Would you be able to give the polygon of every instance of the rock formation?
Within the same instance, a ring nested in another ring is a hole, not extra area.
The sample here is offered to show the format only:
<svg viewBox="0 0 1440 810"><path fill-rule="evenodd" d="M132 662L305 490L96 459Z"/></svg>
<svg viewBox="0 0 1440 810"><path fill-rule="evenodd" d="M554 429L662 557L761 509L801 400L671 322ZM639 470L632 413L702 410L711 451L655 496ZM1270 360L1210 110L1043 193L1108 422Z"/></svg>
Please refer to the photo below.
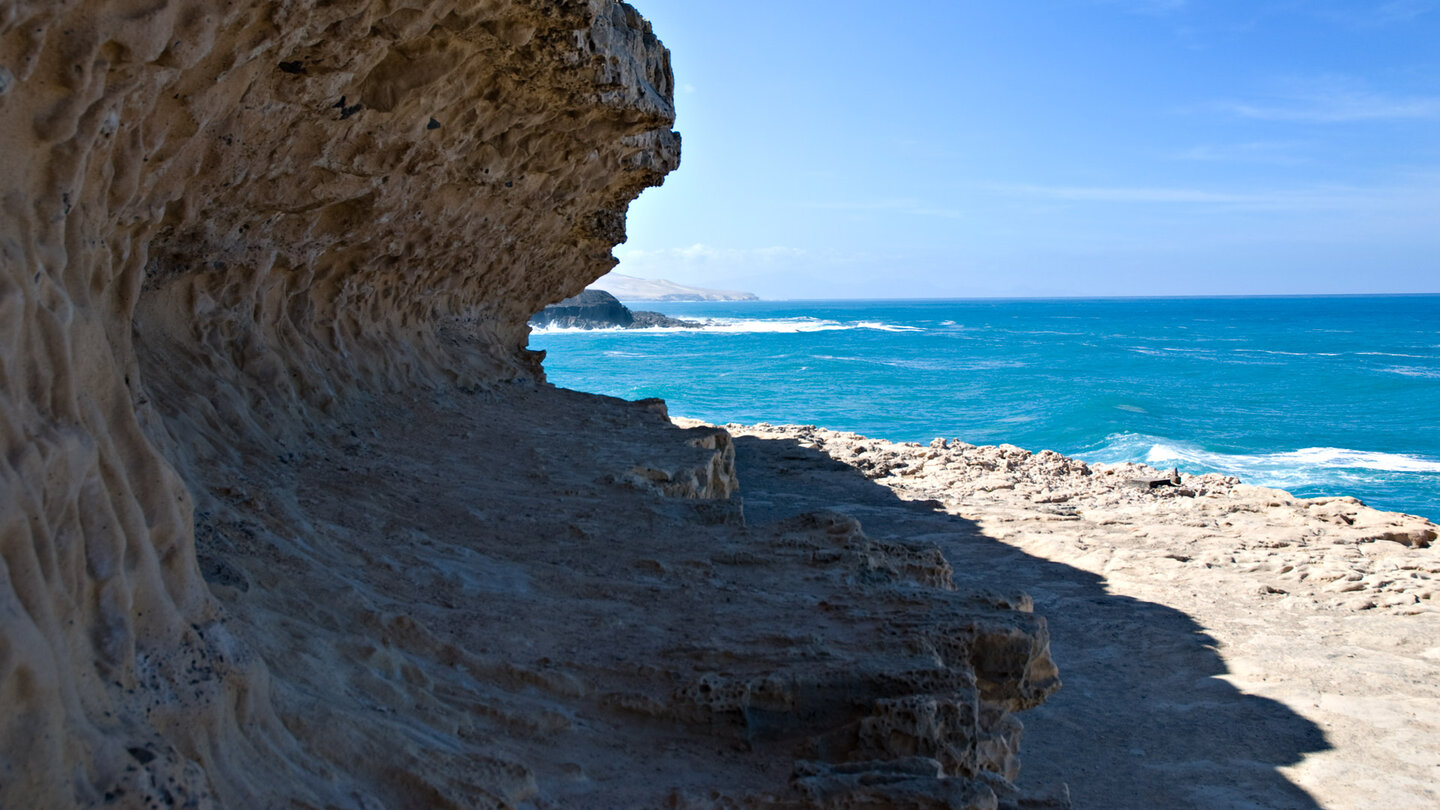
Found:
<svg viewBox="0 0 1440 810"><path fill-rule="evenodd" d="M1333 610L1382 610L1401 614L1440 613L1440 527L1421 517L1375 510L1350 497L1297 498L1284 491L1248 485L1215 473L1184 477L1179 485L1153 486L1157 480L1170 484L1171 475L1141 464L1091 464L1048 450L1035 453L1010 445L976 446L957 440L937 439L929 445L901 444L810 426L730 425L732 434L799 440L918 500L930 500L981 520L993 536L1004 539L1035 533L1054 534L1055 525L1066 525L1069 530L1047 542L1115 546L1133 554L1160 557L1199 569L1235 569L1269 572L1265 586L1269 593L1302 599Z"/></svg>
<svg viewBox="0 0 1440 810"><path fill-rule="evenodd" d="M673 429L654 408L576 397L544 386L539 354L526 351L528 316L609 271L629 201L679 164L668 54L635 9L614 0L0 0L0 671L0 807L305 807L846 806L903 801L937 807L1013 807L1019 711L1057 688L1044 621L1017 599L990 600L951 590L943 558L924 545L871 541L852 521L822 513L747 529L734 494L733 449L723 431Z"/></svg>
<svg viewBox="0 0 1440 810"><path fill-rule="evenodd" d="M750 520L828 505L861 517L869 534L935 543L949 561L958 588L974 588L1001 567L1010 587L1024 590L1048 619L1067 686L1025 717L1026 743L1020 786L1067 782L1077 807L1317 808L1430 807L1436 802L1435 764L1440 761L1440 549L1436 525L1420 517L1372 510L1351 497L1303 498L1218 475L1182 476L1181 486L1149 487L1168 473L1139 464L1090 464L1052 452L938 439L928 444L897 443L809 426L730 425Z"/></svg>
<svg viewBox="0 0 1440 810"><path fill-rule="evenodd" d="M530 322L532 326L543 328L585 329L678 328L701 328L704 324L669 317L659 312L630 310L614 296L604 291L587 289L578 295L548 306L531 318Z"/></svg>

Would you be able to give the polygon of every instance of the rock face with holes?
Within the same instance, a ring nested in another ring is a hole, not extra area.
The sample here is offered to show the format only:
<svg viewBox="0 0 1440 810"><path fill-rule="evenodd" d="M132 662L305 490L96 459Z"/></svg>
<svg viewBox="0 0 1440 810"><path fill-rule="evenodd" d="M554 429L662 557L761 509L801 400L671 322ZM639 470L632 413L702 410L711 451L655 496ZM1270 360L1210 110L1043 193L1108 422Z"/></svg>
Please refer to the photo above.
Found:
<svg viewBox="0 0 1440 810"><path fill-rule="evenodd" d="M257 783L250 760L281 770L293 744L270 708L264 667L234 637L196 569L191 491L199 467L232 461L244 451L283 460L313 422L344 411L355 394L447 383L469 387L540 377L538 358L525 351L528 315L610 270L628 202L678 164L668 54L633 8L619 2L429 2L2 0L0 14L0 516L0 634L0 805L65 806L145 797L242 805Z"/></svg>
<svg viewBox="0 0 1440 810"><path fill-rule="evenodd" d="M678 165L669 55L634 8L607 0L0 0L0 659L0 807L302 807L843 806L924 797L925 807L1012 806L1018 727L1010 716L1057 688L1044 622L1024 607L955 594L937 551L867 540L858 527L823 515L801 525L745 527L729 435L712 429L678 431L652 402L638 407L549 389L528 340L527 317L610 270L629 201Z"/></svg>

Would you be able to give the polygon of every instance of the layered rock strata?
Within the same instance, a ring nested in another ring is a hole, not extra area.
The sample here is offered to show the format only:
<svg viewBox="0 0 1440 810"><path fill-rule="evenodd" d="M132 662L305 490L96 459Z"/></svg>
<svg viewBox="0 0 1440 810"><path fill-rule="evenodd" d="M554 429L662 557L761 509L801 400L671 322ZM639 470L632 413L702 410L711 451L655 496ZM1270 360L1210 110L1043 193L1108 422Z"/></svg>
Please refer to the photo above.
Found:
<svg viewBox="0 0 1440 810"><path fill-rule="evenodd" d="M1015 712L1037 704L1058 687L1046 625L1023 597L956 587L950 565L931 543L872 538L847 515L811 510L773 520L747 521L738 498L712 497L736 485L736 452L723 431L674 429L657 406L542 389L493 395L441 392L417 398L388 397L306 446L304 463L279 467L257 458L204 482L220 495L197 516L202 568L230 614L271 667L276 708L295 738L386 806L427 805L411 796L442 797L461 806L762 808L847 807L873 803L962 808L1015 807L1020 728ZM289 538L302 519L310 528L301 543Z"/></svg>
<svg viewBox="0 0 1440 810"><path fill-rule="evenodd" d="M668 54L632 7L612 0L286 0L217 4L186 0L0 0L0 658L0 807L387 807L844 806L902 800L937 807L1015 806L1016 710L1035 705L1057 686L1044 623L1021 599L986 599L950 589L944 559L923 545L870 541L852 522L824 515L747 528L737 500L733 448L724 432L673 430L653 405L627 406L548 390L536 354L526 350L528 316L610 270L628 202L678 164Z"/></svg>

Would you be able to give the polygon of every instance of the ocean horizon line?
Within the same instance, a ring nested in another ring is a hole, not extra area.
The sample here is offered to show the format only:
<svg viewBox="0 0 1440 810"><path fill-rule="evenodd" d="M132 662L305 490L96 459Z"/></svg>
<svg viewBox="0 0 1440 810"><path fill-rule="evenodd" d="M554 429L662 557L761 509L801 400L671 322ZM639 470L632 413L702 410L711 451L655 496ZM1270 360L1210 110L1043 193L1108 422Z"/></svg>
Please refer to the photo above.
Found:
<svg viewBox="0 0 1440 810"><path fill-rule="evenodd" d="M1099 452L1112 462L1179 458L1181 467L1237 474L1248 482L1284 488L1301 497L1348 494L1374 505L1440 520L1440 439L1432 416L1440 384L1440 294L1402 294L1060 299L866 299L644 304L690 320L707 322L706 328L532 333L532 347L547 350L546 373L556 385L628 398L661 397L674 413L708 421L812 424L892 441L926 441L941 435L980 445L1004 443L1080 457Z"/></svg>
<svg viewBox="0 0 1440 810"><path fill-rule="evenodd" d="M844 297L725 299L653 299L617 297L622 302L637 302L655 305L672 303L741 304L789 303L886 302L982 302L1123 301L1168 300L1179 301L1228 300L1282 300L1415 298L1440 297L1440 291L1433 292L1333 293L1217 294L1137 295L1080 295L1026 296Z"/></svg>

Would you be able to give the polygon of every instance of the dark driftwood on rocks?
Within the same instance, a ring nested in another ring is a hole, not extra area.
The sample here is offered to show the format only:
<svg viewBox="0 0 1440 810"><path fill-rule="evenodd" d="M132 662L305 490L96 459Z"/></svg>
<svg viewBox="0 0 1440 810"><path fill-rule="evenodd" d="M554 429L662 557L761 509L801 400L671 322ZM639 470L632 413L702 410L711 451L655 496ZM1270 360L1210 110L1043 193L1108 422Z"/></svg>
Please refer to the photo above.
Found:
<svg viewBox="0 0 1440 810"><path fill-rule="evenodd" d="M1166 478L1149 480L1148 483L1149 488L1153 489L1161 487L1168 487L1172 486L1177 487L1181 485L1182 480L1177 468L1172 468L1170 475Z"/></svg>

